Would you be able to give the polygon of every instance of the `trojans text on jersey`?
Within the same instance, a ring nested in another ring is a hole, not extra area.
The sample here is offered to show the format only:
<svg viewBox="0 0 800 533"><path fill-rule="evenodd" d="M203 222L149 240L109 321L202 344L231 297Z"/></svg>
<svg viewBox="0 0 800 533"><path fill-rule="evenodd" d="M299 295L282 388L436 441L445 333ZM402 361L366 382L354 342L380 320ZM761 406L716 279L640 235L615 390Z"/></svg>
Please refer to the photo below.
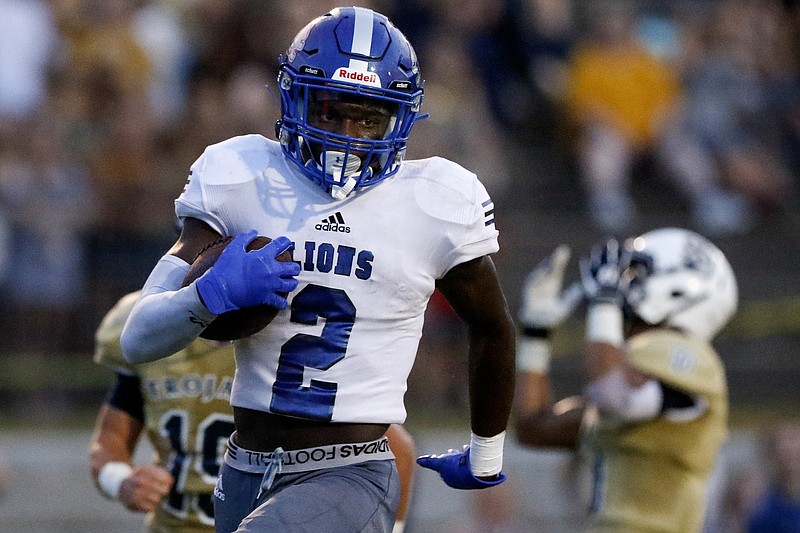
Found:
<svg viewBox="0 0 800 533"><path fill-rule="evenodd" d="M153 401L164 400L172 400L182 397L199 398L205 403L215 400L229 400L231 390L232 380L230 376L218 376L212 373L202 375L190 373L180 376L167 376L159 378L147 379L143 382L143 387L149 400Z"/></svg>

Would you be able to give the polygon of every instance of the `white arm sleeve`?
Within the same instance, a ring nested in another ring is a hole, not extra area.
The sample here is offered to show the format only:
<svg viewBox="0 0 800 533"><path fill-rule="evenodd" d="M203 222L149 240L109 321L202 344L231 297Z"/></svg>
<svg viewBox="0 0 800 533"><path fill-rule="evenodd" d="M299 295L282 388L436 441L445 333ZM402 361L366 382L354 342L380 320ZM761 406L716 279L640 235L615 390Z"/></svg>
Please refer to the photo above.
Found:
<svg viewBox="0 0 800 533"><path fill-rule="evenodd" d="M592 404L596 406L599 412L606 414L625 421L644 421L653 419L660 414L663 403L663 391L657 380L649 379L643 385L636 387L629 385L622 369L615 369L599 379L589 384L587 388L587 395Z"/></svg>
<svg viewBox="0 0 800 533"><path fill-rule="evenodd" d="M146 281L141 294L125 324L120 340L123 354L127 362L137 364L148 362L167 357L188 346L216 316L207 309L200 299L194 284L181 288L186 273L190 265L177 257L165 254L159 261Z"/></svg>

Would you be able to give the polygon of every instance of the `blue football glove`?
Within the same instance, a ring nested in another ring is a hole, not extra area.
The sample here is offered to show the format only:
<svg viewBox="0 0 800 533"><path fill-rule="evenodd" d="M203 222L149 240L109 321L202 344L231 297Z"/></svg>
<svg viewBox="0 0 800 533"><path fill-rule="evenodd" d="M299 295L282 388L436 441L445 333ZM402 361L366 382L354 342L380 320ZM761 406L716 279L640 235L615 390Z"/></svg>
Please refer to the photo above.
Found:
<svg viewBox="0 0 800 533"><path fill-rule="evenodd" d="M417 459L417 463L421 466L438 472L443 481L452 488L465 490L482 489L498 485L506 480L505 474L501 471L496 479L490 480L484 480L472 475L469 458L469 446L465 445L461 452L450 449L447 453L438 455L423 455Z"/></svg>
<svg viewBox="0 0 800 533"><path fill-rule="evenodd" d="M627 278L623 275L630 262L630 254L620 246L616 239L609 239L605 245L593 247L590 256L582 259L580 263L581 279L585 296L590 303L609 303L617 305L621 305L628 288Z"/></svg>
<svg viewBox="0 0 800 533"><path fill-rule="evenodd" d="M212 267L196 280L196 288L204 303L211 312L218 315L231 310L258 305L266 305L284 310L288 305L286 299L277 293L289 293L297 287L298 281L293 277L300 273L300 266L294 262L282 262L275 258L291 247L291 241L285 237L276 238L262 248L248 252L246 248L258 235L254 230L247 233L239 234L228 244Z"/></svg>

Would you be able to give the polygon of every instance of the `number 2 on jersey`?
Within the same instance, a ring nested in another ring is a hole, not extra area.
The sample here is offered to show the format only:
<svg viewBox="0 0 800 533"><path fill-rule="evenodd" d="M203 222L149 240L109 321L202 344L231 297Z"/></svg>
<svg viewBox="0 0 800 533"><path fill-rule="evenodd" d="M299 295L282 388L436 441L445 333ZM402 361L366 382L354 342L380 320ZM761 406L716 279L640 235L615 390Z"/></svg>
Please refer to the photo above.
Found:
<svg viewBox="0 0 800 533"><path fill-rule="evenodd" d="M303 385L304 368L326 370L344 358L351 331L356 317L356 309L347 294L342 290L310 284L300 291L292 300L290 322L314 326L321 317L326 321L320 335L297 334L282 346L276 380L274 384L270 410L275 413L320 420L331 420L338 387L336 383L312 379L307 387Z"/></svg>

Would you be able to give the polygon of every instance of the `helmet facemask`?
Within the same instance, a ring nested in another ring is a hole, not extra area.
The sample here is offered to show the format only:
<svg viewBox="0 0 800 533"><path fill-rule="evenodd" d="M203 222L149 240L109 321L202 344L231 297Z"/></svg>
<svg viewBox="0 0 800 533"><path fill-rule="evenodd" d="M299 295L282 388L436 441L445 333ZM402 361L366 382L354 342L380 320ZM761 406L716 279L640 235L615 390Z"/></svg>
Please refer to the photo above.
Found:
<svg viewBox="0 0 800 533"><path fill-rule="evenodd" d="M305 170L307 175L322 186L338 199L344 198L355 188L372 185L396 173L405 154L408 135L419 108L417 103L405 101L406 94L392 95L381 95L371 94L362 87L325 85L320 84L314 77L298 76L292 80L290 74L284 70L281 75L281 92L284 109L293 110L285 113L280 125L279 137L288 155ZM326 108L342 104L362 107L378 113L385 118L386 126L375 138L352 137L329 130L318 118L327 114Z"/></svg>
<svg viewBox="0 0 800 533"><path fill-rule="evenodd" d="M403 35L382 15L363 8L348 7L336 9L312 22L299 33L286 55L282 57L278 81L281 98L282 118L275 127L284 153L308 177L337 199L343 199L356 189L373 185L395 174L404 158L409 134L419 114L423 93L415 53ZM325 106L351 105L380 113L386 129L355 136L350 128L345 132L332 121L319 120L325 115Z"/></svg>

